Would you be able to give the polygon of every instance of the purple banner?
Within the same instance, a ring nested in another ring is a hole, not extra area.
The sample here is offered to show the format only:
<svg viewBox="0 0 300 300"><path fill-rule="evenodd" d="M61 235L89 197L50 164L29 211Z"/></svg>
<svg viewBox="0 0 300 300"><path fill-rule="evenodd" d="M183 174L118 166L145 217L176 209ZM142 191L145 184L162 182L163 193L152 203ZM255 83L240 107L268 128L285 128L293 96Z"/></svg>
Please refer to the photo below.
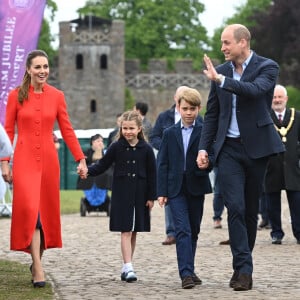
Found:
<svg viewBox="0 0 300 300"><path fill-rule="evenodd" d="M25 70L26 57L29 52L37 47L38 40L46 2L46 0L1 0L0 9L0 121L2 125L5 119L5 115L8 93L14 88L20 84L23 78Z"/></svg>

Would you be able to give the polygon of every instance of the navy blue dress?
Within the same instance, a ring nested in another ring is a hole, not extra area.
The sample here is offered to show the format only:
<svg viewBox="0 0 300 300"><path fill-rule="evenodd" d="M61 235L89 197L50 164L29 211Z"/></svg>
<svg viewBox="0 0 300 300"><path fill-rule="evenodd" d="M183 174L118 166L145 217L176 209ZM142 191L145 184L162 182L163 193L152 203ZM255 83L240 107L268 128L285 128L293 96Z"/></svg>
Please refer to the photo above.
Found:
<svg viewBox="0 0 300 300"><path fill-rule="evenodd" d="M103 158L93 165L88 167L88 172L89 176L96 176L102 173L114 163L114 167L112 187L111 209L110 220L110 231L128 232L130 231L143 232L150 232L150 213L149 208L145 206L148 200L156 200L156 161L152 147L145 140L140 140L136 146L132 147L125 138L121 138L108 148Z"/></svg>

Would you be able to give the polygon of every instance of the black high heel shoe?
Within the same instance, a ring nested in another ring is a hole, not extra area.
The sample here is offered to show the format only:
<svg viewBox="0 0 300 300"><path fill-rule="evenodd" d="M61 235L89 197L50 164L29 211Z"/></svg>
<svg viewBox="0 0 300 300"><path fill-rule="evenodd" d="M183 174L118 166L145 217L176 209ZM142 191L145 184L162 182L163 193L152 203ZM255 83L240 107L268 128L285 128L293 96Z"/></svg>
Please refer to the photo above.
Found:
<svg viewBox="0 0 300 300"><path fill-rule="evenodd" d="M33 282L32 280L33 287L36 288L41 288L45 287L46 283L45 281Z"/></svg>
<svg viewBox="0 0 300 300"><path fill-rule="evenodd" d="M34 288L40 288L45 287L46 283L45 281L34 282L32 278L31 280L31 284L32 283ZM32 275L33 269L32 271L33 267L33 264L31 264L29 268Z"/></svg>
<svg viewBox="0 0 300 300"><path fill-rule="evenodd" d="M32 263L29 268L31 273L32 276L32 271L33 265ZM33 279L31 279L31 283L33 283Z"/></svg>

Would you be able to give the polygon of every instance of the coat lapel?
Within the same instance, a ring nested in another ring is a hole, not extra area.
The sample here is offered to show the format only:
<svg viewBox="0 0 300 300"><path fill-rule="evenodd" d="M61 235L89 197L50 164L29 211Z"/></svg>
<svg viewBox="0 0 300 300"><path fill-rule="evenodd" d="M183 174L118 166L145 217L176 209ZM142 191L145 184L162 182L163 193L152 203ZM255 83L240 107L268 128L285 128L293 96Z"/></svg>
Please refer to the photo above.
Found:
<svg viewBox="0 0 300 300"><path fill-rule="evenodd" d="M220 105L224 106L224 107L227 112L228 109L231 113L232 107L232 95L231 93L223 92L223 90L221 90L222 94L222 97L220 97ZM223 75L227 76L225 77L233 78L233 71L232 66L230 62L227 62L226 67L224 71Z"/></svg>
<svg viewBox="0 0 300 300"><path fill-rule="evenodd" d="M274 111L272 110L274 109L272 109L270 114L273 121L276 126L280 127L281 125L279 122L279 121Z"/></svg>
<svg viewBox="0 0 300 300"><path fill-rule="evenodd" d="M251 81L253 80L248 80L248 77L252 75L256 68L257 64L257 55L253 52L252 58L250 59L249 63L245 69L241 77L241 81Z"/></svg>
<svg viewBox="0 0 300 300"><path fill-rule="evenodd" d="M277 116L273 110L271 110L271 117L275 125L280 128L281 127L283 126L286 127L288 126L291 116L291 109L287 108L286 109L286 110L284 118L282 123L280 123L277 117Z"/></svg>
<svg viewBox="0 0 300 300"><path fill-rule="evenodd" d="M282 124L282 126L287 127L290 121L291 115L291 109L287 108L286 109L286 110L284 118Z"/></svg>
<svg viewBox="0 0 300 300"><path fill-rule="evenodd" d="M181 121L180 121L175 124L175 132L176 140L179 146L182 153L184 153L183 144L182 134L181 129Z"/></svg>
<svg viewBox="0 0 300 300"><path fill-rule="evenodd" d="M195 125L191 134L189 142L187 152L191 146L192 146L195 141L199 136L200 132L200 128L201 128L200 124L196 119Z"/></svg>

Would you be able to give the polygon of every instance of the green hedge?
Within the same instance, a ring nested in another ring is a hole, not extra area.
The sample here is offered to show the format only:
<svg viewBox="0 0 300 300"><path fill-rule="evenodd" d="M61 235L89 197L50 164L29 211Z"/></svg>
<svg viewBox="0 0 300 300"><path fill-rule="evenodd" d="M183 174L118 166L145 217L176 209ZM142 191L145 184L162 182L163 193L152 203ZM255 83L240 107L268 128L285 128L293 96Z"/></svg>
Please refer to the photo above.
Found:
<svg viewBox="0 0 300 300"><path fill-rule="evenodd" d="M300 90L292 86L286 86L287 91L288 95L288 99L287 106L291 108L292 107L296 108L295 109L300 111Z"/></svg>

